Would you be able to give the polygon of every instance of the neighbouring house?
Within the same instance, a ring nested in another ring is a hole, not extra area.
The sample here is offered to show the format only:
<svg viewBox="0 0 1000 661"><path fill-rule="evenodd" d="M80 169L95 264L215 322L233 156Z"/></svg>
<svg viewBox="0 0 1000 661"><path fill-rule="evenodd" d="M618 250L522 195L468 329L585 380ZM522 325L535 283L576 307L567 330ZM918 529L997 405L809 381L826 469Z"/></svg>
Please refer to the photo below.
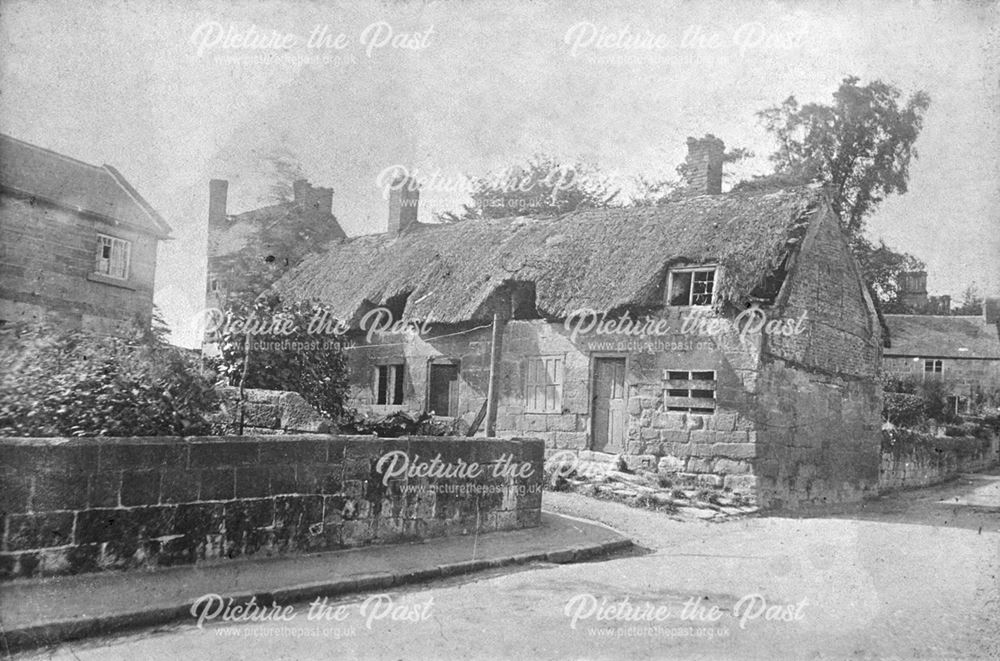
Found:
<svg viewBox="0 0 1000 661"><path fill-rule="evenodd" d="M983 306L983 314L978 316L961 316L888 314L884 316L889 331L887 345L884 351L884 366L887 374L898 379L921 382L932 379L941 381L950 393L949 404L955 413L975 413L987 408L995 412L1000 403L1000 298L985 298Z"/></svg>
<svg viewBox="0 0 1000 661"><path fill-rule="evenodd" d="M169 239L170 227L116 169L109 165L95 166L2 134L0 138L0 298L0 323L52 321L60 325L113 333L133 323L148 329L152 314L158 241Z"/></svg>
<svg viewBox="0 0 1000 661"><path fill-rule="evenodd" d="M332 240L346 236L332 212L332 188L314 187L305 179L293 182L293 199L234 215L227 214L228 182L224 180L210 180L209 192L206 298L206 309L224 309L228 301L241 294L257 295L262 292L288 269L299 262L305 255ZM215 353L215 336L208 334L202 349L209 354Z"/></svg>
<svg viewBox="0 0 1000 661"><path fill-rule="evenodd" d="M321 301L347 326L351 404L370 413L387 413L400 409L429 410L502 437L544 438L550 455L560 452L621 454L630 465L657 468L674 481L738 493L770 508L857 500L876 492L879 466L881 326L827 195L819 187L721 194L723 142L710 136L688 140L687 189L672 202L652 207L584 210L548 218L516 217L438 225L416 224L416 205L391 204L387 233L336 240L288 271L273 287L286 298Z"/></svg>

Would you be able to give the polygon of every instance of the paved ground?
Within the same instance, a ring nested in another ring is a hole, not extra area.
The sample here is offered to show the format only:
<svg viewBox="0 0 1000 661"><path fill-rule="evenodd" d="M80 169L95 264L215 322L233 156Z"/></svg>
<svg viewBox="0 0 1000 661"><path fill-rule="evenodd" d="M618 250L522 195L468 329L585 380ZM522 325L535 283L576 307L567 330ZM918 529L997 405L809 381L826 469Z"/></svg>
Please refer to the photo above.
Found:
<svg viewBox="0 0 1000 661"><path fill-rule="evenodd" d="M345 607L326 621L309 621L307 604L296 605L294 620L261 624L206 622L202 629L190 624L126 637L91 641L36 654L36 658L123 659L265 659L586 658L935 659L1000 658L1000 474L968 476L942 487L888 497L859 511L802 519L777 517L740 520L719 524L675 520L660 514L568 494L546 494L546 508L609 523L653 551L649 554L584 564L539 566L510 574L413 587L375 597L356 596L337 602Z"/></svg>

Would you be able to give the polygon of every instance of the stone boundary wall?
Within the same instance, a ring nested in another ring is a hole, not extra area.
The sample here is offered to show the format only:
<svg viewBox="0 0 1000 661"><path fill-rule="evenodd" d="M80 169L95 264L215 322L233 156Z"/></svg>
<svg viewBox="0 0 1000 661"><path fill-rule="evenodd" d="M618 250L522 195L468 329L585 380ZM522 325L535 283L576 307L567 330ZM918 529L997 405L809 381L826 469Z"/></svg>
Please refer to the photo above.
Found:
<svg viewBox="0 0 1000 661"><path fill-rule="evenodd" d="M422 437L391 439L310 434L278 436L107 438L0 438L0 517L3 526L0 553L0 580L121 569L149 568L253 556L308 552L534 526L540 524L543 442L535 439L479 440ZM379 472L379 458L390 452L404 452L413 466L436 458L451 466L477 463L484 469L475 477L436 476L383 478L387 465ZM532 471L526 476L495 475L496 466L529 463Z"/></svg>
<svg viewBox="0 0 1000 661"><path fill-rule="evenodd" d="M975 472L984 470L997 463L997 454L993 447L996 443L996 437L989 443L973 437L938 437L908 432L917 442L890 443L884 432L878 488L880 492L928 486L948 480L964 472Z"/></svg>
<svg viewBox="0 0 1000 661"><path fill-rule="evenodd" d="M244 389L244 435L265 434L306 433L329 433L336 432L336 427L333 422L318 412L297 392L257 389ZM226 386L218 389L223 409L218 415L218 421L228 425L235 432L239 419L239 388Z"/></svg>

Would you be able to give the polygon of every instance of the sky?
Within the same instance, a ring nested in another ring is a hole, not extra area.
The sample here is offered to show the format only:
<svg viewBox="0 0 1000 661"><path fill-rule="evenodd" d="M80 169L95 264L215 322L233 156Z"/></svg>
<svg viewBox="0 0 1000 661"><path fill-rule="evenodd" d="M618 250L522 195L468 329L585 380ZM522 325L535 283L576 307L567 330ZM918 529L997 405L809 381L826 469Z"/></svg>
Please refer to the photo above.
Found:
<svg viewBox="0 0 1000 661"><path fill-rule="evenodd" d="M907 95L922 89L932 97L905 195L888 198L868 221L868 234L927 263L929 292L959 298L968 284L1000 296L1000 5L994 2L529 2L383 2L379 3L6 0L0 8L0 131L90 163L115 165L173 227L173 239L160 245L155 299L181 345L197 345L195 319L203 304L209 178L230 180L229 213L260 207L269 183L265 157L280 151L293 154L312 183L334 188L334 213L349 236L384 231L388 207L382 186L386 172L402 167L425 183L420 200L421 221L466 202L465 176L497 171L539 153L595 164L622 183L638 175L671 177L686 153L685 138L710 133L757 154L729 171L730 181L767 172L774 145L755 114L793 94L801 102L827 102L845 75L891 82Z"/></svg>

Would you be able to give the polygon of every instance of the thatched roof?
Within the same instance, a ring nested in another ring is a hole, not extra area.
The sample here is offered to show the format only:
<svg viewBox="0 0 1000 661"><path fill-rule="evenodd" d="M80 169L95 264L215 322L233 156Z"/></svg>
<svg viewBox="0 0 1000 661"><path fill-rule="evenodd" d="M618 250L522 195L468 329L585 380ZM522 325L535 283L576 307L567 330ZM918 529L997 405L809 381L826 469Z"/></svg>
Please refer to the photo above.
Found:
<svg viewBox="0 0 1000 661"><path fill-rule="evenodd" d="M369 305L383 305L397 296L408 294L403 314L406 319L454 323L484 317L483 305L505 281L534 282L538 312L557 319L581 307L604 312L628 305L653 305L661 301L665 269L670 263L721 264L727 273L718 290L720 300L737 301L750 293L783 258L792 228L825 197L817 188L801 188L787 191L703 196L654 207L585 210L551 218L513 218L474 220L404 231L400 236L368 235L332 242L326 251L309 257L274 284L275 290L289 300L316 299L330 306L339 319L352 320Z"/></svg>
<svg viewBox="0 0 1000 661"><path fill-rule="evenodd" d="M946 316L885 314L891 340L891 347L883 350L886 357L903 357L1000 359L1000 331L996 324L988 324L982 316Z"/></svg>

